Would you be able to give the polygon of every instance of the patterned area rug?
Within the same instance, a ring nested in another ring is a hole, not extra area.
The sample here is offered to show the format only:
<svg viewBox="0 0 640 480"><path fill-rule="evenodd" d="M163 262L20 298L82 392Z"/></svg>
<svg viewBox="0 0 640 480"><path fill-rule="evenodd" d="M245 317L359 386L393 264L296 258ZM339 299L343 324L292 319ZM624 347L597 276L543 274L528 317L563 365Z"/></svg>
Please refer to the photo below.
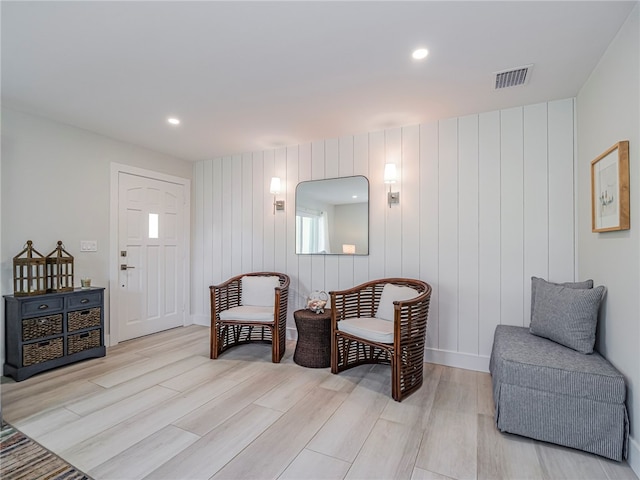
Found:
<svg viewBox="0 0 640 480"><path fill-rule="evenodd" d="M0 478L6 480L92 480L87 475L81 472L7 423L2 422L0 437Z"/></svg>

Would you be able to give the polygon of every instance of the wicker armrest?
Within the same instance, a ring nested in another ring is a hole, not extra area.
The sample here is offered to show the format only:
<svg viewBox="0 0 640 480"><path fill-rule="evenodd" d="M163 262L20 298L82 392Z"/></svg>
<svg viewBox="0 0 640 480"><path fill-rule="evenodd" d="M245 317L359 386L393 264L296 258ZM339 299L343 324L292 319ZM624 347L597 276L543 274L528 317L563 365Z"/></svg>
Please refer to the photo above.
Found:
<svg viewBox="0 0 640 480"><path fill-rule="evenodd" d="M388 282L397 285L405 285L419 290L420 295L413 299L399 302L400 308L413 308L414 305L418 305L429 299L431 290L426 283L414 280L402 278L390 278L371 281L349 289L330 292L332 309L337 322L346 318L363 317L374 317L379 304L383 289Z"/></svg>
<svg viewBox="0 0 640 480"><path fill-rule="evenodd" d="M331 304L332 316L337 321L347 318L374 316L380 296L380 292L376 293L376 282L370 282L347 290L329 292Z"/></svg>
<svg viewBox="0 0 640 480"><path fill-rule="evenodd" d="M241 298L241 283L240 278L235 277L219 285L214 285L210 287L212 299L212 309L217 314L225 310L239 306Z"/></svg>

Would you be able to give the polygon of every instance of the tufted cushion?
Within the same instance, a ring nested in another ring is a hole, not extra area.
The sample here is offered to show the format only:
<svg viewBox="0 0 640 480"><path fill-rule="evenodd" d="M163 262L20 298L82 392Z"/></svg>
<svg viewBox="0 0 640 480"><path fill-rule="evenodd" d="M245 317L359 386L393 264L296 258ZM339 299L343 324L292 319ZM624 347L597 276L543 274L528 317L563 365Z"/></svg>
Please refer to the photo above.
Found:
<svg viewBox="0 0 640 480"><path fill-rule="evenodd" d="M221 320L230 320L253 321L274 321L274 311L273 306L269 307L251 306L239 306L222 311L219 315Z"/></svg>
<svg viewBox="0 0 640 480"><path fill-rule="evenodd" d="M280 286L279 277L275 276L242 276L241 281L242 290L241 297L241 304L245 306L250 306L273 307L275 300L275 288Z"/></svg>
<svg viewBox="0 0 640 480"><path fill-rule="evenodd" d="M419 296L419 292L410 287L404 286L400 286L388 283L384 285L379 304L376 313L376 318L393 322L394 320L394 306L393 302L396 301L408 300Z"/></svg>
<svg viewBox="0 0 640 480"><path fill-rule="evenodd" d="M604 286L593 288L577 288L575 284L554 284L533 276L532 281L532 314L530 328L530 332L535 335L546 338L584 354L592 353L595 342L595 337L599 306L604 292ZM590 281L580 283L588 285Z"/></svg>
<svg viewBox="0 0 640 480"><path fill-rule="evenodd" d="M394 331L394 324L386 320L369 317L361 317L357 318L351 318L340 321L337 325L339 330L370 341L389 344L393 343Z"/></svg>

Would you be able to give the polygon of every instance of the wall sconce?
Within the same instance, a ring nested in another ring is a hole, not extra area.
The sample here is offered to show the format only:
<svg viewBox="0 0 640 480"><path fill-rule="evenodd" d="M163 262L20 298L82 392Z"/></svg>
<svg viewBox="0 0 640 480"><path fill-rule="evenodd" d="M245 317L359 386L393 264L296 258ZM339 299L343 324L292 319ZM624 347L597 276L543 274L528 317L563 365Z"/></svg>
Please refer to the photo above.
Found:
<svg viewBox="0 0 640 480"><path fill-rule="evenodd" d="M274 195L273 210L274 216L276 210L284 210L284 200L276 200L276 195L280 193L281 189L281 181L279 177L272 177L270 185L270 193Z"/></svg>
<svg viewBox="0 0 640 480"><path fill-rule="evenodd" d="M343 244L342 246L342 250L343 254L355 254L355 245L351 244Z"/></svg>
<svg viewBox="0 0 640 480"><path fill-rule="evenodd" d="M390 209L392 204L399 204L399 192L391 192L391 184L396 183L397 177L396 167L395 163L386 163L384 171L384 183L389 184L388 201L389 207Z"/></svg>

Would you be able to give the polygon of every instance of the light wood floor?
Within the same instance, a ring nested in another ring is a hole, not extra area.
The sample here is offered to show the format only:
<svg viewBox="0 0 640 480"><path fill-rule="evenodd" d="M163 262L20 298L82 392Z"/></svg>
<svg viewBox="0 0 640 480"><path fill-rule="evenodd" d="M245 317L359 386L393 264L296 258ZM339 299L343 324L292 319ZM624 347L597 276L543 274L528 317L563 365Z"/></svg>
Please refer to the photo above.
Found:
<svg viewBox="0 0 640 480"><path fill-rule="evenodd" d="M217 360L208 359L208 327L190 326L123 343L108 350L106 357L64 367L20 382L2 384L2 414L6 420L96 479L375 479L405 479L424 480L449 479L638 479L626 463L620 464L580 452L498 432L495 427L489 374L427 364L423 388L398 404L390 398L390 368L386 366L362 366L334 376L327 369L307 369L292 362L295 344L291 343L281 364L271 364L269 345L245 345L226 352Z"/></svg>

